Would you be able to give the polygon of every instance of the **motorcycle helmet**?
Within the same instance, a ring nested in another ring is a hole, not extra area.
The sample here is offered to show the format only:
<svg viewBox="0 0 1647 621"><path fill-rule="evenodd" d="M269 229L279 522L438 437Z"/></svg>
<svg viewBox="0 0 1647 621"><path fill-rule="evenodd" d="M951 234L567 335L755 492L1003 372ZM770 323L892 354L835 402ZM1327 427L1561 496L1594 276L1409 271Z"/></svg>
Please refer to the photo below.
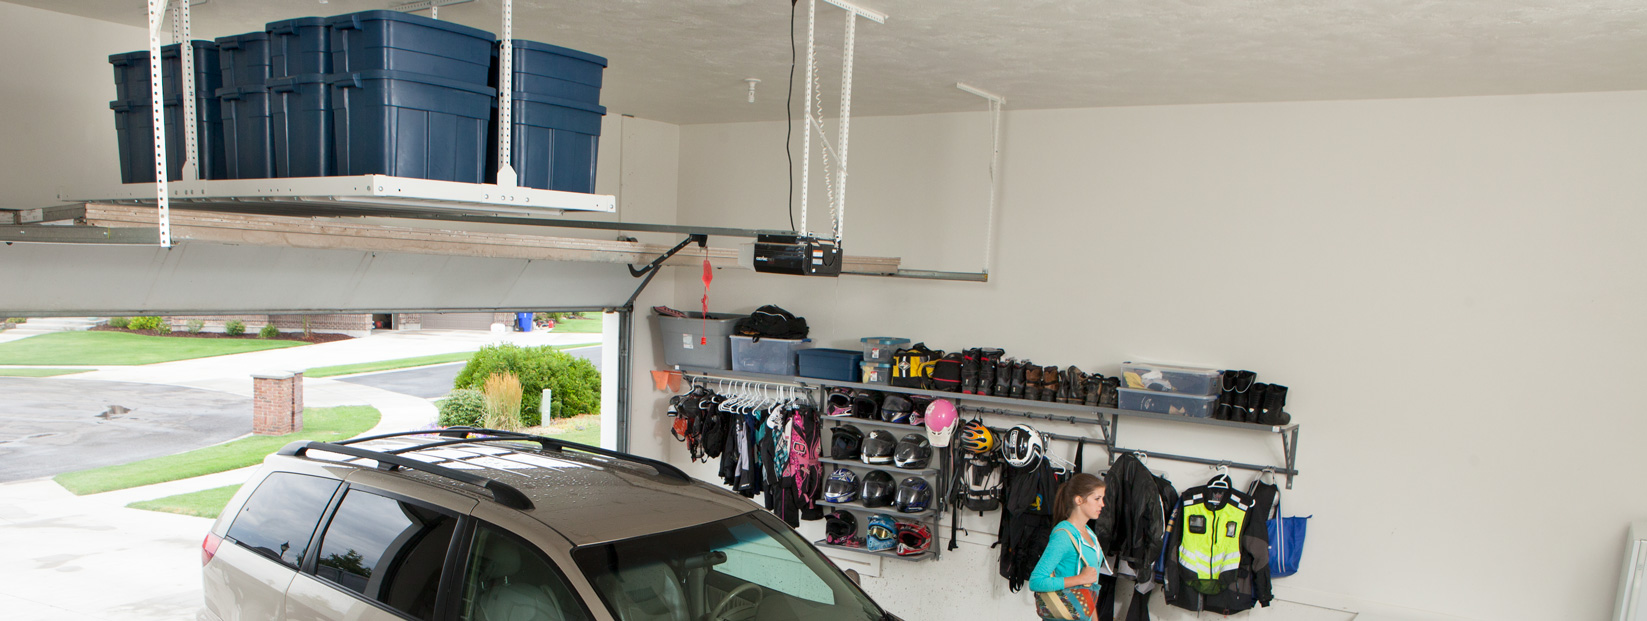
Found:
<svg viewBox="0 0 1647 621"><path fill-rule="evenodd" d="M925 409L925 423L930 444L937 447L947 447L958 423L958 415L953 403L947 399L934 399Z"/></svg>
<svg viewBox="0 0 1647 621"><path fill-rule="evenodd" d="M837 468L831 474L825 484L824 501L830 503L841 503L850 502L857 498L859 490L859 481L857 477L851 470L844 468Z"/></svg>
<svg viewBox="0 0 1647 621"><path fill-rule="evenodd" d="M872 430L863 441L861 458L864 464L879 465L891 464L894 460L897 441L890 432L883 430Z"/></svg>
<svg viewBox="0 0 1647 621"><path fill-rule="evenodd" d="M893 503L896 493L896 484L892 476L884 471L876 470L865 475L862 479L859 494L860 502L866 507L882 507L889 506Z"/></svg>
<svg viewBox="0 0 1647 621"><path fill-rule="evenodd" d="M922 395L912 395L908 397L911 402L913 410L908 421L911 425L923 425L925 420L925 412L935 398Z"/></svg>
<svg viewBox="0 0 1647 621"><path fill-rule="evenodd" d="M1030 467L1038 463L1045 450L1044 440L1039 432L1026 425L1016 425L1005 434L1001 448L1004 458L1009 465L1020 468Z"/></svg>
<svg viewBox="0 0 1647 621"><path fill-rule="evenodd" d="M892 549L896 546L897 532L897 526L894 520L888 516L878 514L870 516L866 529L865 548L871 551L879 551Z"/></svg>
<svg viewBox="0 0 1647 621"><path fill-rule="evenodd" d="M898 522L896 534L897 538L896 553L900 556L917 556L925 553L930 549L932 542L931 533L925 525L916 523Z"/></svg>
<svg viewBox="0 0 1647 621"><path fill-rule="evenodd" d="M993 452L997 447L994 433L979 420L973 419L960 426L960 447L969 454L982 456Z"/></svg>
<svg viewBox="0 0 1647 621"><path fill-rule="evenodd" d="M908 423L913 410L913 406L910 400L896 394L886 395L880 409L880 419L886 422L897 423Z"/></svg>
<svg viewBox="0 0 1647 621"><path fill-rule="evenodd" d="M870 419L878 419L882 394L876 391L863 390L854 392L851 401L852 416L857 418Z"/></svg>
<svg viewBox="0 0 1647 621"><path fill-rule="evenodd" d="M918 477L909 477L904 479L899 483L894 504L897 510L904 513L920 513L925 511L931 506L932 498L932 489L930 485L925 479Z"/></svg>
<svg viewBox="0 0 1647 621"><path fill-rule="evenodd" d="M831 391L826 399L825 416L840 417L852 416L853 412L852 407L852 399L850 393L843 391Z"/></svg>
<svg viewBox="0 0 1647 621"><path fill-rule="evenodd" d="M894 459L894 465L899 468L920 470L927 467L930 462L932 451L930 444L924 435L916 434L908 434L899 440L895 450Z"/></svg>
<svg viewBox="0 0 1647 621"><path fill-rule="evenodd" d="M857 539L857 520L851 512L837 509L825 515L826 525L826 542L833 545L857 547L863 544Z"/></svg>
<svg viewBox="0 0 1647 621"><path fill-rule="evenodd" d="M832 432L830 457L833 459L846 460L858 459L861 454L863 438L863 433L857 427L850 425L843 425L834 428Z"/></svg>

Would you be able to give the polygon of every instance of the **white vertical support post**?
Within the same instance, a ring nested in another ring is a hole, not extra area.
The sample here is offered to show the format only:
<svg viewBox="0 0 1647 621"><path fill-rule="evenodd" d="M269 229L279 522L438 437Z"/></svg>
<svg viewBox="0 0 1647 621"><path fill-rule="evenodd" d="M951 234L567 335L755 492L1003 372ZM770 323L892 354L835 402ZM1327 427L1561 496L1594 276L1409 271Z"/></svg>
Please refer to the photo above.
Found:
<svg viewBox="0 0 1647 621"><path fill-rule="evenodd" d="M497 185L510 188L517 187L517 178L515 170L512 166L512 141L513 119L512 111L513 91L512 81L513 65L512 22L512 8L513 0L503 0L502 6L503 18L502 37L500 43L500 59L498 89L499 128Z"/></svg>
<svg viewBox="0 0 1647 621"><path fill-rule="evenodd" d="M190 8L193 0L174 0L174 42L179 44L181 67L179 79L182 87L184 117L185 157L182 173L182 180L195 180L201 177L198 127L197 92L194 51L192 44L192 30Z"/></svg>
<svg viewBox="0 0 1647 621"><path fill-rule="evenodd" d="M855 26L858 14L849 10L846 14L842 75L842 92L840 105L839 136L839 169L837 173L835 199L839 204L831 208L836 217L834 224L834 239L838 248L841 243L844 229L845 195L848 166L848 156L855 39Z"/></svg>
<svg viewBox="0 0 1647 621"><path fill-rule="evenodd" d="M804 236L810 236L807 219L808 209L811 152L810 147L813 129L813 80L816 56L815 39L816 0L809 0L807 62L804 117L804 123L802 180L800 234Z"/></svg>
<svg viewBox="0 0 1647 621"><path fill-rule="evenodd" d="M162 68L160 33L164 0L148 0L148 14L151 105L155 174L157 190L158 221L160 246L168 249L171 245L169 222L169 191L167 170L163 99Z"/></svg>

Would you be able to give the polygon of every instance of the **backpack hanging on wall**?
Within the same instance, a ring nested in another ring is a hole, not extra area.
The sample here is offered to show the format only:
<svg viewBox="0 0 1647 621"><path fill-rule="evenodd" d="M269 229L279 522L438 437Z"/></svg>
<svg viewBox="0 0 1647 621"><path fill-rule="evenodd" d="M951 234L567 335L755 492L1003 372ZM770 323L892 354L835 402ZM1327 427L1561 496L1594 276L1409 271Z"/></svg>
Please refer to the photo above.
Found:
<svg viewBox="0 0 1647 621"><path fill-rule="evenodd" d="M892 373L890 380L891 385L908 388L930 389L933 371L938 360L945 355L942 351L932 350L920 342L911 347L898 349L894 354L891 367Z"/></svg>
<svg viewBox="0 0 1647 621"><path fill-rule="evenodd" d="M734 334L752 337L757 341L761 338L796 339L808 338L809 329L805 320L775 305L766 305L759 308L750 315L740 319L734 324Z"/></svg>

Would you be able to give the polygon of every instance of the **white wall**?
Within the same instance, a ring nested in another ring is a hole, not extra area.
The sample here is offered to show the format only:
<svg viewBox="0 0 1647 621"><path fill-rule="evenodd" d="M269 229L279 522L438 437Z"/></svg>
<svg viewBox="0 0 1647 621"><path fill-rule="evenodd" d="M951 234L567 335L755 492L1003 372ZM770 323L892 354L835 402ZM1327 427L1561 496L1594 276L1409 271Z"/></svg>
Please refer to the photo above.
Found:
<svg viewBox="0 0 1647 621"><path fill-rule="evenodd" d="M147 47L146 31L136 28L0 2L0 69L0 110L6 111L0 121L0 207L33 208L55 205L58 187L81 182L105 184L119 181L113 112L107 106L115 96L112 68L106 60L109 55Z"/></svg>
<svg viewBox="0 0 1647 621"><path fill-rule="evenodd" d="M1301 475L1284 497L1288 514L1315 514L1302 572L1278 583L1281 598L1380 616L1494 619L1603 618L1611 603L1625 525L1647 513L1639 488L1636 441L1647 429L1644 407L1630 391L1643 372L1643 227L1647 225L1647 92L1601 94L1028 111L1006 115L997 256L989 284L867 278L807 279L721 270L710 295L712 309L731 311L773 302L807 317L821 346L853 347L860 336L902 334L947 349L993 344L1039 362L1113 373L1123 359L1157 359L1253 370L1292 389L1289 406L1302 426ZM856 254L904 256L907 267L975 271L981 244L989 118L979 114L854 119L847 249ZM783 219L782 123L681 127L679 222L769 228ZM1028 596L1003 597L991 550L969 546L936 564L886 563L866 588L911 619L1026 617ZM1232 459L1277 460L1280 443L1254 434L1126 423L1123 446ZM635 450L684 462L684 450L668 438L661 405L637 403ZM693 307L701 293L695 269L676 274L676 304ZM1154 462L1183 488L1205 480L1207 468ZM1343 618L1348 614L1297 606L1256 613L1272 618ZM994 518L963 523L993 530Z"/></svg>

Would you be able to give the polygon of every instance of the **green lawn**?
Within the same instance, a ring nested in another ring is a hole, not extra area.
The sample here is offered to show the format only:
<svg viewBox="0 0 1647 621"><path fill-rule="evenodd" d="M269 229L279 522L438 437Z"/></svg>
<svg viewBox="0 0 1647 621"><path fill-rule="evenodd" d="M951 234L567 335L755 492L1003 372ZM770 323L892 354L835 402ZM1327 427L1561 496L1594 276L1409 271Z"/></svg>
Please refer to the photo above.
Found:
<svg viewBox="0 0 1647 621"><path fill-rule="evenodd" d="M280 340L165 337L119 332L97 331L51 333L0 344L0 365L140 365L298 346L306 343L296 341Z"/></svg>
<svg viewBox="0 0 1647 621"><path fill-rule="evenodd" d="M603 333L603 320L600 315L596 315L592 318L582 319L569 319L561 321L557 321L553 331L557 333Z"/></svg>
<svg viewBox="0 0 1647 621"><path fill-rule="evenodd" d="M60 474L53 479L72 493L82 495L129 488L194 477L258 464L268 455L289 443L298 440L339 440L357 436L376 425L381 415L376 409L367 406L346 406L330 408L306 408L304 414L304 431L283 436L253 436L178 454L154 458L131 463Z"/></svg>
<svg viewBox="0 0 1647 621"><path fill-rule="evenodd" d="M233 485L165 497L157 499L130 503L126 507L153 511L173 513L206 518L216 518L241 486Z"/></svg>
<svg viewBox="0 0 1647 621"><path fill-rule="evenodd" d="M38 368L0 368L0 377L47 377L88 372L95 369Z"/></svg>
<svg viewBox="0 0 1647 621"><path fill-rule="evenodd" d="M304 373L305 377L317 378L409 368L455 362L468 361L476 352L456 352L452 353L363 363L309 368Z"/></svg>

